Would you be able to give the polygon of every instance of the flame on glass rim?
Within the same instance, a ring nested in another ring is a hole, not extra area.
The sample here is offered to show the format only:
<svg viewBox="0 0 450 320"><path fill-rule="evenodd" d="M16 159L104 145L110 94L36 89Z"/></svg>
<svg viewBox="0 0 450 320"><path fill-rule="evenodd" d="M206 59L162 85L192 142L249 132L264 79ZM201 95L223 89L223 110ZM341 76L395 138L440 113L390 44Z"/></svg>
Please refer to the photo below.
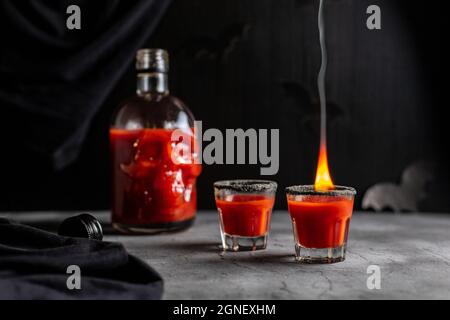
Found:
<svg viewBox="0 0 450 320"><path fill-rule="evenodd" d="M314 186L316 190L321 190L326 191L335 189L329 170L326 144L323 140L320 145L320 148L317 168L315 182Z"/></svg>

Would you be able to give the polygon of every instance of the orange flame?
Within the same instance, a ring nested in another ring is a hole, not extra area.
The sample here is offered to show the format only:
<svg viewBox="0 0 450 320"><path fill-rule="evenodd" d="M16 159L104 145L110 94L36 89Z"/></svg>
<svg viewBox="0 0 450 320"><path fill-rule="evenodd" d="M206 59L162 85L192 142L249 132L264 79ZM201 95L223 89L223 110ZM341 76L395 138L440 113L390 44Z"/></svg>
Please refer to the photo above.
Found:
<svg viewBox="0 0 450 320"><path fill-rule="evenodd" d="M328 163L327 150L326 143L323 141L321 141L319 155L318 164L316 174L315 183L314 185L316 190L330 190L335 188L330 175Z"/></svg>

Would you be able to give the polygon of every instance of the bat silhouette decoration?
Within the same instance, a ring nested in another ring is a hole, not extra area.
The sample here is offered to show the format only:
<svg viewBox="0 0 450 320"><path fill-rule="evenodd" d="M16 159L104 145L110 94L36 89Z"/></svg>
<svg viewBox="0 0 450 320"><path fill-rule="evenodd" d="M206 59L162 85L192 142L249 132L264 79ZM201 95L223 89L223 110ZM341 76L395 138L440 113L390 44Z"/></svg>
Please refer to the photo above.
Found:
<svg viewBox="0 0 450 320"><path fill-rule="evenodd" d="M236 23L228 26L215 37L201 36L194 37L189 39L177 49L184 54L193 57L195 60L204 58L211 59L226 60L231 52L233 52L240 41L246 37L251 27L249 24L241 23Z"/></svg>
<svg viewBox="0 0 450 320"><path fill-rule="evenodd" d="M300 84L294 81L281 81L280 84L284 91L287 98L292 101L290 111L294 113L296 119L300 118L303 124L310 124L315 127L317 126L316 122L320 120L320 101L311 99L311 96L307 90ZM327 102L327 120L331 123L344 116L344 110L336 104L332 102Z"/></svg>

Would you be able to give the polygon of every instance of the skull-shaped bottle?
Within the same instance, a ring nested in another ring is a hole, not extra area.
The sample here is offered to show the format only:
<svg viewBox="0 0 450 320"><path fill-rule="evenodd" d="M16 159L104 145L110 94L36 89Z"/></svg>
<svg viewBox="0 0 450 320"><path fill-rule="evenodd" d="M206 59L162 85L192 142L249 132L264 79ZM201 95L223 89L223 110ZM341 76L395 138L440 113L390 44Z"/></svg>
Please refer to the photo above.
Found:
<svg viewBox="0 0 450 320"><path fill-rule="evenodd" d="M183 102L169 94L168 85L168 53L161 49L140 49L137 54L136 68L137 72L137 88L136 95L122 103L117 110L110 129L110 141L112 161L112 221L114 229L129 233L154 233L188 228L195 218L197 194L196 189L196 180L202 170L198 160L199 152L195 134L193 115Z"/></svg>

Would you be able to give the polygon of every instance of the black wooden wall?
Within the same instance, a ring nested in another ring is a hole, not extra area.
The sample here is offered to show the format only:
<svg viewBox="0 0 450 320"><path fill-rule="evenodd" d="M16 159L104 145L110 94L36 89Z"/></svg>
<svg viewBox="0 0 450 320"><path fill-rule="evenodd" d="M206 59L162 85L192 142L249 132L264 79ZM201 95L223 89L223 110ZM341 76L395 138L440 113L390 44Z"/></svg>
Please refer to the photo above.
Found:
<svg viewBox="0 0 450 320"><path fill-rule="evenodd" d="M167 48L171 55L170 81L173 94L183 99L206 128L279 128L281 136L280 169L277 175L269 178L279 182L277 208L285 208L284 187L293 184L309 184L313 182L317 158L319 114L316 80L320 59L317 25L318 0L175 0L154 36L148 42L148 46ZM438 140L441 117L437 110L441 98L437 89L441 83L435 77L441 44L435 41L443 31L434 11L406 1L327 0L325 15L329 59L327 78L329 159L335 183L355 187L361 196L369 186L381 181L398 181L403 169L416 160L438 157L446 142ZM134 71L131 65L129 71L97 117L78 163L60 173L49 174L32 188L18 189L10 193L10 208L46 207L87 209L108 207L109 189L107 129L112 110L121 99L134 91ZM199 181L199 208L213 208L212 184L214 180L233 178L259 178L259 166L205 166ZM378 4L382 10L382 30L371 31L366 28L366 9L369 4ZM20 194L29 196L25 205Z"/></svg>

